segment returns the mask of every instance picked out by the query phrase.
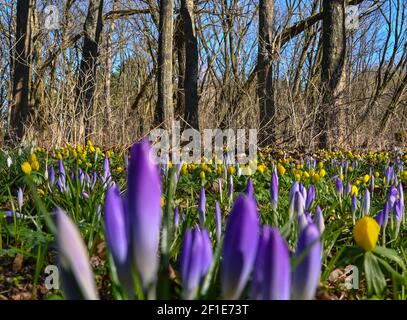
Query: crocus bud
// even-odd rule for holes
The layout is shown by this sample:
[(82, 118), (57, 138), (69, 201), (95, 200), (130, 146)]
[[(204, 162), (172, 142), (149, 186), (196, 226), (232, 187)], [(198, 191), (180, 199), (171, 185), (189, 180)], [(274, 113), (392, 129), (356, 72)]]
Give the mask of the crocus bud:
[(303, 184), (301, 182), (299, 185), (299, 191), (301, 194), (303, 198), (304, 202), (304, 209), (305, 207), (305, 203), (307, 199), (307, 190)]
[(388, 198), (389, 208), (390, 212), (392, 209), (393, 211), (394, 205), (398, 197), (398, 192), (397, 188), (393, 185), (392, 185), (389, 191)]
[(259, 239), (255, 265), (253, 274), (252, 297), (254, 299), (269, 300), (287, 300), (290, 298), (291, 276), (290, 256), (287, 244), (277, 228), (271, 228), (266, 225), (263, 229)]
[(301, 214), (299, 215), (298, 216), (298, 230), (300, 234), (307, 226), (308, 226), (309, 222), (306, 215), (305, 214)]
[(208, 271), (212, 258), (212, 249), (206, 229), (201, 231), (197, 226), (194, 230), (187, 229), (183, 241), (181, 257), (181, 274), (183, 286), (183, 293), (184, 299), (192, 299), (195, 297), (201, 281), (204, 276)]
[(294, 212), (299, 216), (303, 214), (304, 214), (305, 208), (305, 202), (303, 197), (301, 193), (297, 191), (294, 197)]
[(105, 214), (104, 218), (107, 242), (109, 250), (112, 255), (120, 283), (124, 286), (130, 298), (133, 294), (134, 286), (131, 270), (131, 263), (129, 245), (129, 224), (127, 212), (126, 213), (124, 202), (117, 187), (114, 185), (107, 189), (104, 210)]
[(206, 204), (206, 197), (205, 190), (203, 187), (200, 192), (199, 203), (198, 209), (199, 213), (199, 218), (200, 226), (203, 227), (205, 222)]
[(289, 202), (291, 202), (291, 201), (294, 197), (297, 191), (298, 193), (299, 189), (299, 185), (297, 181), (295, 181), (292, 185), (290, 189), (289, 196)]
[(233, 179), (232, 175), (229, 176), (228, 193), (228, 197), (230, 202), (234, 201), (233, 200)]
[(362, 215), (368, 215), (370, 211), (370, 193), (368, 189), (366, 188), (365, 190), (363, 202), (362, 211)]
[(399, 226), (401, 222), (403, 214), (401, 201), (400, 200), (396, 200), (394, 207), (394, 210), (396, 222), (398, 225)]
[(247, 184), (246, 192), (247, 196), (254, 197), (254, 188), (253, 183), (251, 178), (249, 178)]
[(131, 229), (131, 237), (134, 263), (140, 279), (142, 288), (147, 291), (155, 284), (158, 267), (158, 258), (159, 240), (161, 224), (161, 183), (158, 169), (150, 156), (151, 147), (148, 140), (145, 139), (140, 142), (133, 145), (131, 149), (131, 157), (128, 172), (128, 191), (127, 196), (129, 217)]
[(321, 208), (318, 206), (317, 205), (316, 209), (313, 222), (317, 227), (321, 235), (322, 235), (323, 231), (324, 233), (325, 228), (324, 219)]
[(381, 210), (377, 215), (376, 220), (379, 226), (381, 227), (383, 223), (384, 217), (383, 210)]
[(335, 180), (336, 194), (337, 192), (338, 197), (340, 197), (340, 199), (343, 195), (343, 185), (342, 181), (338, 176)]
[(278, 204), (278, 178), (277, 173), (275, 170), (272, 174), (271, 178), (270, 187), (270, 191), (271, 203), (274, 210), (277, 210)]
[(178, 228), (179, 224), (179, 209), (177, 205), (174, 209), (174, 227), (177, 228)]
[(18, 202), (19, 209), (21, 212), (23, 204), (24, 203), (23, 198), (23, 192), (21, 188), (18, 188), (17, 198)]
[(223, 244), (223, 258), (221, 272), (221, 282), (223, 297), (227, 299), (238, 299), (240, 296), (249, 278), (254, 263), (258, 241), (259, 223), (256, 204), (253, 198), (242, 195), (239, 196), (234, 204), (226, 225), (225, 234)]
[(66, 298), (76, 300), (80, 299), (93, 300), (97, 300), (98, 296), (92, 270), (89, 262), (89, 258), (86, 247), (76, 226), (62, 209), (56, 209), (57, 245), (58, 245), (59, 261), (62, 281), (63, 291)]
[(53, 166), (50, 166), (48, 172), (48, 176), (49, 186), (52, 188), (54, 186), (55, 182), (55, 171)]
[(217, 241), (219, 241), (221, 237), (221, 210), (220, 205), (218, 201), (216, 201), (215, 204), (215, 219), (216, 231), (216, 235)]
[(307, 195), (306, 199), (305, 210), (309, 210), (312, 204), (315, 199), (316, 192), (315, 189), (314, 185), (310, 185), (310, 187), (308, 189)]
[(109, 158), (106, 156), (105, 155), (104, 162), (104, 172), (102, 178), (103, 183), (107, 185), (105, 187), (109, 184), (111, 177), (110, 166), (109, 162)]
[(293, 279), (293, 294), (292, 296), (294, 300), (311, 300), (315, 295), (319, 282), (321, 270), (321, 252), (320, 233), (314, 224), (309, 224), (301, 233), (295, 254), (296, 262), (297, 264), (294, 270)]

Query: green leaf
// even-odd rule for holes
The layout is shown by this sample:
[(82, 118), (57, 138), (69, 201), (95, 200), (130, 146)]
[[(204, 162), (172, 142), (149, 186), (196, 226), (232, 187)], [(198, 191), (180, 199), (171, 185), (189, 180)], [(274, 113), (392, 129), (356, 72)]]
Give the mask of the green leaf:
[(375, 253), (396, 263), (397, 263), (404, 271), (405, 267), (403, 260), (398, 256), (397, 252), (393, 249), (387, 248), (380, 246), (376, 246), (373, 251)]
[(379, 296), (382, 296), (386, 288), (386, 282), (378, 261), (376, 257), (370, 252), (365, 252), (364, 266), (365, 272), (368, 290), (368, 294), (370, 297), (373, 293)]

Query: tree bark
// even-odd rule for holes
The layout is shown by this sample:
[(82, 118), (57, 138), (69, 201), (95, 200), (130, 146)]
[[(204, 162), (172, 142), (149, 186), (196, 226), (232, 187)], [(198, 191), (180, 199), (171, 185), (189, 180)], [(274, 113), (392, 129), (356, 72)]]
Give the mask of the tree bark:
[(24, 126), (27, 120), (29, 112), (29, 88), (30, 78), (31, 40), (32, 33), (31, 28), (32, 0), (18, 0), (17, 3), (15, 47), (13, 61), (14, 59), (13, 86), (13, 104), (11, 108), (9, 136), (7, 138), (8, 142), (18, 144), (24, 136)]
[(174, 8), (173, 0), (168, 0), (164, 1), (160, 1), (159, 37), (158, 60), (158, 96), (156, 112), (156, 121), (157, 125), (161, 125), (168, 128), (171, 126), (173, 118), (173, 90), (172, 75), (173, 33), (173, 6)]
[(272, 76), (273, 42), (273, 27), (274, 5), (274, 0), (260, 0), (259, 7), (259, 43), (257, 69), (257, 89), (260, 119), (259, 120), (260, 127), (263, 132), (261, 140), (262, 139), (263, 144), (269, 144), (275, 141), (274, 130), (275, 109)]
[(185, 119), (190, 126), (194, 129), (199, 130), (198, 98), (198, 47), (195, 27), (194, 10), (194, 0), (181, 0), (181, 11), (184, 28), (185, 42), (185, 48), (186, 52), (185, 59), (185, 72), (184, 81), (185, 103)]
[(330, 149), (334, 146), (344, 146), (344, 116), (343, 112), (344, 94), (346, 83), (345, 63), (346, 55), (345, 5), (345, 0), (323, 0), (323, 7), (322, 39), (323, 43), (322, 64), (321, 76), (322, 94), (322, 108), (320, 108), (318, 120), (319, 138), (319, 147)]
[(90, 119), (92, 115), (94, 99), (97, 66), (97, 62), (99, 51), (99, 46), (100, 36), (102, 29), (103, 0), (89, 0), (88, 10), (84, 25), (84, 40), (82, 48), (82, 58), (79, 71), (77, 86), (77, 106), (78, 114), (84, 116), (85, 140), (89, 137), (91, 131), (90, 124)]

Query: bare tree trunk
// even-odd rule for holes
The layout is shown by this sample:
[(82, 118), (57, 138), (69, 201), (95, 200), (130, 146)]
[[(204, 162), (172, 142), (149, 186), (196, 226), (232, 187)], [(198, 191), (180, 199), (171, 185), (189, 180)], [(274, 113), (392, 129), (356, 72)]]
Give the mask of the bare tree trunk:
[(172, 71), (173, 37), (173, 6), (174, 8), (173, 0), (167, 0), (165, 1), (160, 1), (159, 39), (158, 60), (158, 97), (156, 115), (156, 120), (157, 124), (161, 124), (168, 128), (171, 124), (173, 119), (173, 94)]
[(322, 33), (323, 49), (322, 62), (321, 81), (323, 93), (323, 98), (322, 107), (319, 113), (318, 123), (320, 132), (319, 147), (324, 148), (331, 148), (334, 146), (344, 146), (344, 114), (343, 116), (344, 91), (346, 84), (345, 61), (346, 57), (345, 3), (345, 0), (323, 0), (323, 14)]
[(176, 97), (177, 101), (176, 106), (176, 114), (183, 114), (185, 111), (185, 95), (184, 88), (185, 66), (186, 53), (185, 50), (185, 39), (183, 27), (184, 27), (183, 19), (181, 14), (179, 14), (176, 19), (175, 26), (174, 43), (176, 52), (177, 60), (178, 71), (177, 78), (177, 88)]
[(77, 87), (77, 105), (79, 116), (83, 113), (84, 119), (85, 135), (85, 139), (88, 138), (91, 130), (90, 125), (90, 119), (92, 115), (94, 99), (98, 53), (100, 36), (102, 29), (103, 0), (89, 0), (89, 3), (87, 15), (84, 25), (84, 40), (82, 50), (82, 58), (79, 71)]
[(198, 49), (195, 25), (194, 12), (193, 14), (194, 6), (194, 0), (181, 0), (181, 12), (184, 25), (185, 45), (186, 52), (184, 85), (185, 95), (185, 118), (191, 127), (199, 131), (198, 97)]
[[(115, 26), (115, 20), (113, 17), (110, 22), (106, 37), (106, 62), (105, 60), (106, 65), (105, 76), (104, 91), (106, 107), (106, 127), (111, 128), (112, 105), (111, 96), (111, 85), (112, 63), (112, 39)], [(115, 10), (116, 4), (116, 0), (113, 0), (112, 9)], [(107, 142), (110, 144), (110, 140)]]
[(263, 133), (262, 143), (269, 144), (275, 141), (274, 123), (273, 122), (275, 115), (275, 110), (272, 75), (273, 32), (274, 0), (260, 0), (259, 7), (259, 42), (257, 68), (257, 89), (260, 119), (259, 123)]
[(16, 143), (20, 142), (24, 135), (24, 126), (27, 120), (29, 111), (29, 93), (30, 73), (31, 45), (31, 26), (32, 0), (18, 0), (17, 3), (15, 47), (13, 61), (14, 59), (13, 86), (13, 104), (11, 109), (10, 128), (9, 136), (7, 137), (8, 143)]

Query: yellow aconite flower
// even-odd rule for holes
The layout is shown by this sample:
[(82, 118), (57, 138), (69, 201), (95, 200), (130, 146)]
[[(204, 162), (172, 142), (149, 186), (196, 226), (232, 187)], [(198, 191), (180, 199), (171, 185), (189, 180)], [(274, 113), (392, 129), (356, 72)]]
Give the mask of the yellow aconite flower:
[(109, 159), (111, 157), (112, 153), (109, 149), (107, 152), (106, 150), (106, 155)]
[(31, 161), (29, 162), (33, 162), (37, 161), (37, 158), (35, 154), (33, 154), (35, 153), (31, 154), (29, 160)]
[(371, 177), (367, 174), (366, 173), (363, 177), (363, 182), (365, 183), (369, 182), (370, 178)]
[(228, 172), (231, 176), (232, 175), (235, 173), (235, 167), (233, 166), (229, 166), (228, 168)]
[(205, 173), (206, 172), (202, 171), (201, 170), (200, 175), (201, 180), (204, 180), (205, 178)]
[(322, 163), (324, 162), (318, 162), (317, 167), (320, 169), (322, 169), (324, 164)]
[(45, 195), (44, 189), (43, 191), (42, 189), (38, 188), (37, 191), (37, 193), (41, 196)]
[(116, 167), (118, 168), (116, 169), (118, 173), (119, 173), (123, 172), (123, 168), (119, 166), (120, 167)]
[(259, 165), (257, 166), (257, 170), (262, 174), (266, 171), (267, 168), (266, 167), (264, 164)]
[(32, 170), (31, 166), (29, 162), (24, 162), (21, 166), (22, 171), (27, 175), (29, 175), (30, 174)]
[(38, 171), (40, 167), (40, 165), (38, 161), (33, 161), (31, 164), (31, 168), (36, 171)]
[(188, 165), (187, 164), (183, 164), (181, 171), (181, 172), (183, 175), (187, 174), (188, 170)]
[(405, 172), (404, 170), (402, 174), (403, 180), (407, 182), (407, 170)]
[(285, 166), (280, 165), (282, 164), (280, 162), (277, 166), (278, 173), (282, 176), (284, 176), (284, 175), (286, 171), (287, 170), (283, 167)]
[(321, 169), (319, 175), (321, 176), (319, 177), (323, 177), (327, 174), (326, 173), (325, 169)]
[(351, 192), (350, 192), (352, 196), (355, 195), (357, 196), (358, 194), (358, 189), (356, 185), (352, 185), (351, 188)]
[(160, 202), (162, 208), (165, 204), (165, 198), (162, 196), (161, 195)]
[(318, 183), (320, 180), (320, 175), (316, 173), (315, 173), (312, 178), (314, 183)]
[(356, 242), (358, 246), (362, 248), (366, 251), (371, 251), (376, 245), (376, 244), (380, 230), (380, 227), (376, 220), (368, 216), (366, 216), (356, 222), (354, 229), (354, 237)]
[(301, 175), (298, 173), (294, 175), (296, 176), (295, 177), (296, 181), (298, 181), (298, 183), (301, 179)]

